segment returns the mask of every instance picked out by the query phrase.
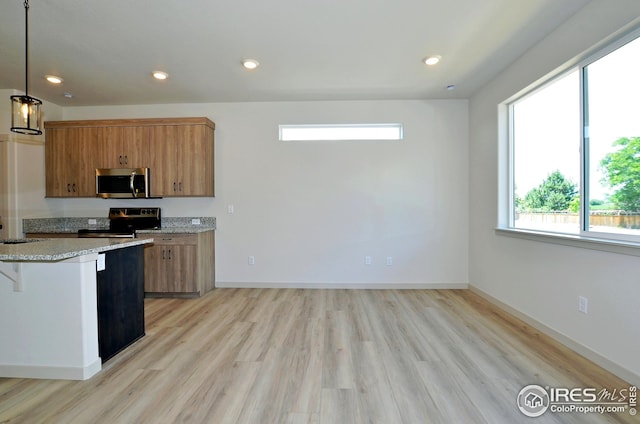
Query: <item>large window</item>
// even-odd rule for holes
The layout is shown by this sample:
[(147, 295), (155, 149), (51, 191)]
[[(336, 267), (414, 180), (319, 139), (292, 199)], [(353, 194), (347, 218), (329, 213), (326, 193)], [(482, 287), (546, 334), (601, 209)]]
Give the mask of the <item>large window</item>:
[(510, 173), (511, 181), (509, 209), (510, 228), (592, 236), (597, 237), (640, 240), (640, 37), (621, 41), (509, 104), (511, 162)]

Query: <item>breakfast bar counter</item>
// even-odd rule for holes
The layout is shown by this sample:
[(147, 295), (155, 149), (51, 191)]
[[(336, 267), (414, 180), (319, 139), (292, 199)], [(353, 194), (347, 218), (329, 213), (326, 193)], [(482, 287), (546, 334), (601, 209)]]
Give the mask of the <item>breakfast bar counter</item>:
[(152, 236), (142, 236), (141, 238), (133, 239), (103, 238), (87, 238), (83, 239), (71, 238), (41, 239), (28, 239), (0, 240), (0, 261), (10, 261), (43, 262), (57, 261), (92, 254), (96, 254), (117, 249), (154, 242)]

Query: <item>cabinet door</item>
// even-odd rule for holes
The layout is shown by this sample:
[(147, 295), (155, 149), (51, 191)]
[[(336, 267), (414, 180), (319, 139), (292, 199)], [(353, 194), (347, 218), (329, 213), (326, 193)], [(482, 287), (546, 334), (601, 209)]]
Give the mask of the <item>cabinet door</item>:
[(122, 150), (124, 166), (126, 168), (140, 168), (149, 167), (149, 129), (146, 127), (122, 127)]
[(95, 154), (98, 164), (97, 168), (119, 168), (124, 167), (123, 163), (122, 142), (122, 127), (105, 127), (99, 129), (100, 133), (100, 138), (97, 144), (97, 148)]
[(71, 166), (71, 160), (68, 153), (71, 149), (70, 146), (72, 142), (69, 137), (69, 131), (65, 129), (50, 129), (46, 131), (45, 154), (45, 170), (46, 178), (45, 185), (47, 197), (54, 197), (71, 196), (71, 190), (68, 174), (68, 170)]
[(93, 153), (98, 141), (98, 128), (66, 128), (62, 129), (47, 129), (45, 148), (46, 184), (46, 197), (95, 197), (95, 167), (96, 163)]
[(139, 168), (148, 166), (148, 128), (144, 127), (119, 127), (106, 127), (100, 128), (100, 138), (95, 155), (98, 161), (98, 168)]
[(166, 125), (168, 126), (155, 126), (150, 128), (149, 141), (149, 155), (152, 178), (151, 187), (151, 192), (153, 196), (171, 196), (176, 194), (177, 178), (176, 172), (177, 166), (177, 130), (178, 126)]
[(197, 257), (196, 246), (192, 245), (185, 245), (181, 246), (175, 245), (165, 246), (166, 263), (168, 267), (166, 270), (166, 275), (169, 279), (168, 284), (168, 288), (170, 292), (179, 293), (189, 293), (198, 292), (195, 269), (196, 269)]
[(145, 247), (144, 251), (145, 271), (145, 292), (154, 292), (158, 293), (167, 292), (168, 290), (165, 268), (165, 261), (163, 258), (163, 253), (165, 246), (154, 244), (155, 245)]
[(97, 128), (78, 128), (77, 142), (76, 147), (77, 149), (75, 157), (77, 161), (76, 168), (78, 173), (76, 177), (78, 184), (77, 197), (96, 197), (96, 184), (95, 176), (96, 162), (94, 154), (95, 147), (99, 136)]

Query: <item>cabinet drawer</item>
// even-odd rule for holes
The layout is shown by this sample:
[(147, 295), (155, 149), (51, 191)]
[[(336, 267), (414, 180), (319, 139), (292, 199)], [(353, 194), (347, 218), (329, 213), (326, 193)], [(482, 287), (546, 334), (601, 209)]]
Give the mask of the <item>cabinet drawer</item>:
[(154, 240), (154, 244), (159, 245), (197, 245), (197, 234), (159, 234), (153, 236)]

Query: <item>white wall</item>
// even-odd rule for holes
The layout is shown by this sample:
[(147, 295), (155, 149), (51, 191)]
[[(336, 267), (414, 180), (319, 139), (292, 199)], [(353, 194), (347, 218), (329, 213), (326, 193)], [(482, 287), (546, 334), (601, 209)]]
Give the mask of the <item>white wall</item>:
[[(0, 215), (4, 227), (0, 236), (13, 238), (22, 236), (22, 218), (41, 215), (50, 208), (44, 198), (45, 191), (44, 186), (45, 177), (44, 172), (44, 136), (28, 136), (20, 134), (10, 133), (11, 119), (10, 96), (21, 92), (13, 90), (0, 90)], [(48, 102), (43, 102), (43, 119), (55, 120), (62, 119), (62, 107)]]
[[(105, 216), (110, 206), (146, 204), (162, 206), (164, 216), (216, 216), (218, 224), (216, 235), (216, 280), (219, 285), (276, 285), (393, 286), (466, 285), (468, 281), (468, 147), (467, 100), (447, 101), (393, 101), (193, 104), (122, 107), (96, 107), (64, 108), (64, 119), (80, 119), (187, 116), (207, 116), (216, 123), (216, 197), (212, 199), (175, 199), (124, 201), (94, 199), (48, 200), (49, 207), (60, 216)], [(321, 123), (349, 123), (400, 122), (404, 124), (405, 138), (402, 142), (330, 142), (284, 143), (278, 141), (278, 124)], [(373, 265), (364, 266), (364, 255), (373, 256)], [(248, 255), (255, 256), (255, 265), (248, 266)], [(393, 266), (385, 265), (386, 256), (393, 257)], [(234, 214), (227, 214), (228, 205), (234, 205)]]
[[(636, 257), (506, 237), (495, 233), (498, 211), (498, 181), (506, 176), (498, 157), (506, 157), (499, 131), (497, 105), (562, 64), (586, 51), (640, 15), (640, 2), (632, 0), (618, 0), (613, 7), (611, 2), (592, 2), (537, 46), (528, 52), (470, 100), (470, 205), (470, 285), (507, 305), (542, 328), (546, 328), (586, 355), (637, 384), (640, 380), (640, 320), (637, 315), (640, 308), (640, 258)], [(585, 315), (577, 312), (578, 295), (589, 297), (589, 314)]]

